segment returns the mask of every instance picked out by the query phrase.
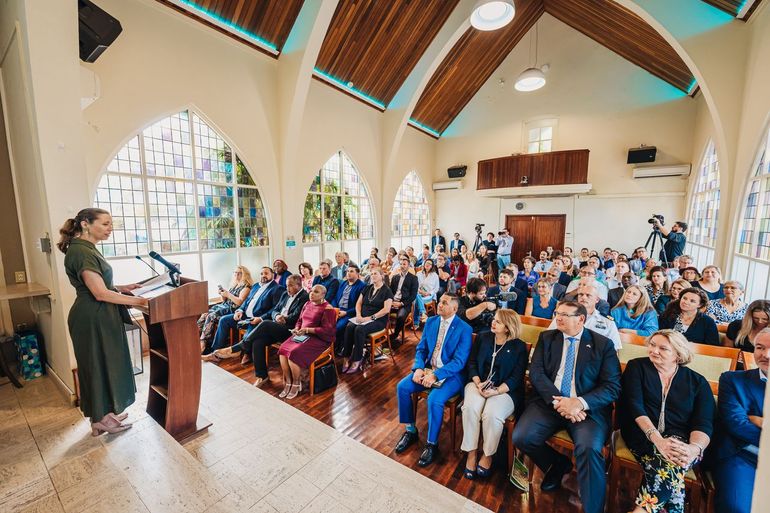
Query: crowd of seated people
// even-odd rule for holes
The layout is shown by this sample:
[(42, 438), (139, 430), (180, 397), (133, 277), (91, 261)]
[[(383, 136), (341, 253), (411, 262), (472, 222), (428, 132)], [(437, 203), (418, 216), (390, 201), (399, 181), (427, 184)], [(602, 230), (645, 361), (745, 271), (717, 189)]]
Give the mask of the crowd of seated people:
[[(744, 285), (734, 280), (723, 281), (720, 269), (712, 264), (699, 270), (688, 255), (679, 255), (667, 266), (660, 265), (641, 247), (628, 256), (609, 247), (598, 251), (547, 248), (517, 264), (509, 261), (513, 243), (506, 231), (490, 233), (473, 252), (456, 232), (448, 244), (439, 230), (417, 255), (413, 248), (388, 248), (382, 261), (375, 247), (360, 269), (343, 251), (319, 263), (315, 272), (310, 263), (302, 263), (292, 276), (282, 260), (260, 270), (260, 281), (251, 285), (247, 268), (239, 267), (228, 291), (220, 291), (221, 301), (200, 319), (202, 350), (205, 359), (216, 362), (242, 353), (244, 363), (253, 360), (257, 387), (268, 381), (265, 347), (277, 343), (284, 386), (278, 397), (292, 399), (302, 392), (300, 373), (333, 344), (344, 375), (359, 372), (365, 363), (368, 336), (389, 326), (395, 340), (411, 313), (415, 329), (422, 326), (410, 373), (397, 384), (398, 413), (405, 430), (394, 449), (398, 455), (420, 440), (415, 424), (414, 395), (427, 390), (428, 431), (417, 465), (430, 466), (439, 456), (438, 442), (447, 400), (462, 395), (462, 448), (467, 454), (463, 476), (473, 481), (490, 475), (507, 418), (517, 417), (509, 442), (543, 471), (542, 491), (556, 490), (574, 463), (545, 443), (557, 432), (565, 429), (572, 439), (581, 502), (585, 512), (605, 511), (605, 446), (613, 430), (613, 406), (622, 438), (644, 474), (635, 501), (635, 512), (682, 512), (686, 501), (684, 477), (688, 469), (701, 463), (712, 471), (716, 484), (716, 511), (749, 512), (770, 354), (770, 300), (744, 301)], [(716, 401), (705, 378), (687, 365), (694, 359), (691, 343), (733, 347), (752, 354), (757, 368), (723, 373)], [(645, 337), (647, 356), (620, 365), (621, 334)], [(522, 316), (551, 320), (541, 333), (530, 357), (522, 339)], [(226, 346), (235, 325), (245, 328), (243, 339), (231, 347)], [(426, 304), (434, 304), (436, 315), (428, 318)], [(532, 387), (525, 403), (526, 380)]]

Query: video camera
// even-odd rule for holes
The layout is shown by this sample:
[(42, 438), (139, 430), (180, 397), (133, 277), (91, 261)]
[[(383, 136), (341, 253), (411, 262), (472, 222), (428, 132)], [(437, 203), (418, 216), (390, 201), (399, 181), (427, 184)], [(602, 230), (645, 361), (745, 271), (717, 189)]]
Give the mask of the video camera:
[(494, 295), (486, 296), (485, 301), (496, 303), (500, 308), (504, 306), (509, 302), (517, 300), (518, 294), (514, 291), (510, 291), (508, 292), (500, 292)]
[(476, 233), (480, 235), (482, 232), (482, 227), (486, 226), (485, 225), (484, 223), (476, 223), (475, 228)]
[(651, 218), (649, 218), (647, 222), (650, 224), (655, 224), (656, 219), (660, 222), (661, 226), (665, 224), (664, 217), (663, 215), (656, 214), (652, 214)]

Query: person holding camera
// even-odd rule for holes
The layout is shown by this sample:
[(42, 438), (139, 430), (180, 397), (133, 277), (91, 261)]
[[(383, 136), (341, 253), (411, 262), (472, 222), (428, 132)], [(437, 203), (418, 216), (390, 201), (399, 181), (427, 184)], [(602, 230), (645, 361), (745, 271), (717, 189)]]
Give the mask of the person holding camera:
[(483, 279), (473, 278), (466, 283), (466, 295), (459, 299), (460, 305), (458, 311), (458, 316), (464, 321), (470, 325), (475, 334), (491, 331), (491, 323), (498, 305), (494, 302), (486, 299), (487, 286)]
[(510, 236), (507, 228), (504, 228), (498, 232), (497, 245), (497, 257), (498, 269), (504, 269), (511, 261), (511, 255), (514, 239)]
[(663, 216), (654, 215), (647, 221), (652, 223), (654, 229), (659, 231), (663, 238), (667, 239), (660, 252), (660, 259), (667, 263), (673, 262), (674, 258), (684, 254), (686, 242), (686, 236), (684, 232), (687, 230), (688, 224), (682, 221), (678, 221), (673, 224), (670, 230), (663, 225)]

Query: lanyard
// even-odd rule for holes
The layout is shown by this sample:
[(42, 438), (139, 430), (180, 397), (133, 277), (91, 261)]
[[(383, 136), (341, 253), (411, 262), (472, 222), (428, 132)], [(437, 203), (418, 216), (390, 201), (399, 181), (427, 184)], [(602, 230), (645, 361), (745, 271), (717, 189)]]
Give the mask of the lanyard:
[(486, 381), (490, 381), (494, 373), (494, 366), (496, 358), (496, 355), (507, 345), (507, 341), (501, 345), (496, 349), (493, 349), (492, 361), (490, 365), (490, 370), (488, 375)]

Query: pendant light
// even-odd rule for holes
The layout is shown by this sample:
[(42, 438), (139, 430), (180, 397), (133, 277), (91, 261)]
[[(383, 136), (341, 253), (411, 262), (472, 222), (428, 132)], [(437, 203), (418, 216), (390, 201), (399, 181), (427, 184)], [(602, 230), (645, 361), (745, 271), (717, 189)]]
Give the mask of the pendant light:
[(534, 66), (526, 69), (520, 74), (516, 80), (514, 87), (517, 91), (526, 92), (534, 91), (543, 87), (546, 83), (545, 75), (542, 69), (537, 67), (538, 32), (537, 24), (536, 23), (534, 33), (530, 39), (530, 54), (531, 56), (532, 44), (532, 39), (535, 38), (535, 53)]
[(482, 31), (491, 31), (499, 29), (503, 27), (512, 21), (515, 15), (515, 9), (514, 0), (479, 0), (476, 4), (470, 18), (470, 22), (473, 27)]

